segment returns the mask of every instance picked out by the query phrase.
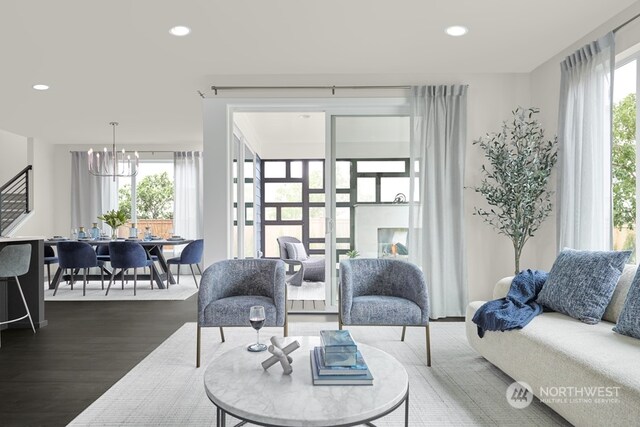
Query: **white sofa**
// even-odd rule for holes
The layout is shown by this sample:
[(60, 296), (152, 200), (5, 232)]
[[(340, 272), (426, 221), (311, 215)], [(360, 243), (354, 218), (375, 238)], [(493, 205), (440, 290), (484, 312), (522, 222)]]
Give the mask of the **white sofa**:
[[(466, 315), (466, 333), (469, 344), (486, 359), (514, 379), (529, 384), (536, 396), (571, 423), (580, 426), (640, 425), (640, 340), (614, 333), (612, 329), (622, 309), (628, 290), (638, 266), (627, 265), (619, 281), (612, 299), (601, 322), (595, 325), (588, 325), (560, 313), (544, 313), (536, 317), (522, 330), (486, 332), (483, 339), (478, 337), (476, 325), (471, 321), (476, 311), (484, 302), (478, 301), (469, 304)], [(502, 298), (507, 294), (512, 278), (504, 278), (495, 285), (493, 298)], [(601, 397), (589, 397), (588, 393), (596, 393)]]

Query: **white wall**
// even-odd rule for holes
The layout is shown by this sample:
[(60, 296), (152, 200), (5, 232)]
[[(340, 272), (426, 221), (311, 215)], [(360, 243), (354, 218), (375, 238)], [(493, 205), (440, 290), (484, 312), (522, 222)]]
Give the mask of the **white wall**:
[[(560, 86), (560, 63), (565, 57), (584, 45), (601, 37), (640, 12), (640, 3), (637, 3), (571, 45), (565, 48), (552, 58), (531, 72), (531, 91), (533, 104), (541, 108), (541, 120), (546, 128), (557, 130)], [(640, 19), (637, 19), (617, 32), (615, 37), (616, 53), (619, 56), (640, 43)]]
[(52, 236), (51, 230), (58, 213), (55, 195), (57, 186), (52, 176), (56, 166), (52, 160), (53, 158), (54, 146), (41, 139), (33, 138), (29, 138), (29, 163), (33, 165), (33, 208), (32, 213), (28, 220), (16, 231), (16, 235), (33, 236)]
[(27, 137), (11, 133), (0, 129), (0, 186), (5, 183), (28, 165), (27, 161), (28, 141)]
[[(489, 132), (499, 130), (502, 121), (509, 118), (512, 110), (519, 105), (528, 107), (531, 100), (529, 74), (458, 74), (447, 75), (384, 76), (377, 80), (369, 76), (360, 80), (359, 84), (431, 84), (448, 83), (469, 84), (468, 113), (468, 140), (467, 144), (465, 224), (467, 240), (467, 268), (470, 300), (490, 298), (495, 281), (514, 272), (513, 251), (509, 240), (499, 235), (472, 213), (474, 206), (482, 203), (481, 197), (470, 188), (479, 182), (481, 166), (485, 162), (481, 152), (471, 141)], [(216, 117), (223, 122), (229, 118), (223, 102), (243, 104), (243, 99), (223, 99), (213, 98), (203, 100), (204, 122), (205, 186), (205, 239), (220, 242), (215, 251), (209, 244), (205, 252), (206, 263), (210, 263), (226, 257), (226, 251), (219, 250), (224, 242), (228, 242), (229, 216), (228, 207), (220, 203), (229, 199), (226, 157), (226, 135), (223, 124), (216, 121)], [(535, 238), (530, 241), (524, 251), (521, 262), (523, 268), (550, 268), (554, 258), (554, 229), (548, 222)], [(349, 84), (337, 75), (331, 84)], [(235, 85), (251, 84), (252, 82), (237, 81), (224, 83)], [(395, 93), (384, 92), (376, 95), (400, 95)], [(292, 84), (290, 78), (280, 84)], [(306, 82), (294, 82), (301, 85)], [(249, 98), (248, 103), (255, 102)]]

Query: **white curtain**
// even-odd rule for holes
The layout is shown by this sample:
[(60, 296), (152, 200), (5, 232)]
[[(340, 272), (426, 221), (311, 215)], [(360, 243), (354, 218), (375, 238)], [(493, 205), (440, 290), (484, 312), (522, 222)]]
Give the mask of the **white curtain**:
[(117, 182), (114, 182), (112, 178), (102, 177), (97, 177), (89, 174), (88, 169), (88, 156), (86, 152), (77, 152), (75, 151), (71, 153), (71, 219), (70, 228), (78, 228), (83, 225), (88, 231), (93, 222), (101, 222), (96, 218), (109, 210), (117, 208)]
[(602, 38), (583, 47), (565, 59), (561, 64), (561, 81), (558, 136), (559, 160), (557, 203), (558, 207), (557, 220), (558, 248), (567, 247), (584, 250), (610, 250), (612, 242), (611, 146), (611, 113), (614, 58), (614, 37), (612, 32)]
[[(463, 201), (467, 115), (467, 86), (455, 85), (421, 86), (412, 88), (412, 124), (411, 147), (412, 181), (410, 220), (410, 255), (412, 261), (421, 266), (428, 284), (430, 301), (430, 317), (464, 316), (467, 302), (467, 292), (464, 236)], [(420, 195), (415, 201), (415, 194)]]
[(195, 239), (202, 238), (203, 234), (203, 162), (202, 152), (193, 151), (195, 152), (174, 152), (175, 173), (174, 178), (175, 191), (174, 216), (174, 234), (190, 239)]

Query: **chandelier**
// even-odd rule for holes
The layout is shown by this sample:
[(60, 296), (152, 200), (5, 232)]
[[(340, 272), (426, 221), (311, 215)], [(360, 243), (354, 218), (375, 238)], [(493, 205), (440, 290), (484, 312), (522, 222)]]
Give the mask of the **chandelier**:
[(103, 153), (98, 152), (94, 152), (92, 148), (88, 151), (88, 170), (91, 175), (101, 177), (107, 177), (112, 178), (115, 182), (117, 177), (131, 177), (137, 175), (139, 162), (139, 155), (137, 151), (134, 152), (133, 159), (123, 148), (120, 152), (116, 150), (116, 143), (115, 130), (119, 123), (117, 122), (109, 122), (113, 129), (113, 142), (110, 154), (105, 146)]

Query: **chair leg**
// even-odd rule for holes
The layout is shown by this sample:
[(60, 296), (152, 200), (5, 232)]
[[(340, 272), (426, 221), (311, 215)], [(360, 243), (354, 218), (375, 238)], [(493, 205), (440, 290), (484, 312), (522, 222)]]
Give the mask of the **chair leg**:
[(134, 268), (134, 296), (136, 296), (137, 280), (137, 268)]
[(104, 271), (103, 267), (98, 267), (100, 268), (101, 278), (101, 287), (103, 291), (104, 289)]
[(153, 272), (153, 266), (151, 266), (150, 268), (149, 266), (150, 282), (151, 290), (153, 290)]
[(223, 327), (221, 327), (219, 328), (220, 332), (221, 340), (223, 342), (225, 342), (225, 338), (224, 334)]
[(105, 295), (106, 296), (108, 295), (111, 285), (114, 281), (115, 279), (116, 269), (114, 268), (111, 275), (108, 285)]
[(177, 284), (179, 284), (180, 278), (180, 264), (177, 264)]
[(25, 298), (22, 290), (21, 285), (17, 276), (14, 276), (15, 279), (22, 299), (27, 313), (28, 318), (32, 327), (34, 334), (36, 333), (35, 327), (29, 310), (27, 302)]
[(84, 268), (83, 271), (83, 296), (86, 296), (87, 275), (87, 272), (88, 268)]
[(50, 264), (47, 264), (48, 281), (50, 287), (51, 283), (51, 273), (50, 266), (51, 268)]
[(196, 368), (200, 368), (200, 363), (201, 343), (201, 327), (197, 325), (197, 332), (196, 361)]
[(167, 291), (169, 289), (170, 281), (171, 269), (171, 265), (167, 265), (166, 280), (166, 287)]
[(198, 288), (198, 284), (193, 267), (194, 266), (190, 264), (189, 266), (192, 273), (192, 277), (193, 276), (196, 287), (197, 288)]
[(426, 344), (427, 362), (427, 366), (431, 368), (431, 360), (430, 331), (430, 326), (428, 323), (425, 328), (426, 334)]
[(74, 280), (74, 268), (70, 269), (70, 284), (71, 290), (73, 290)]
[(401, 340), (403, 343), (405, 339), (406, 327), (406, 326), (403, 326), (401, 338)]
[(129, 270), (122, 269), (121, 272), (122, 275), (121, 280), (121, 287), (123, 291), (124, 289), (124, 285), (126, 272)]
[(200, 264), (196, 264), (196, 267), (199, 272), (199, 273), (202, 277), (202, 271), (199, 265)]

